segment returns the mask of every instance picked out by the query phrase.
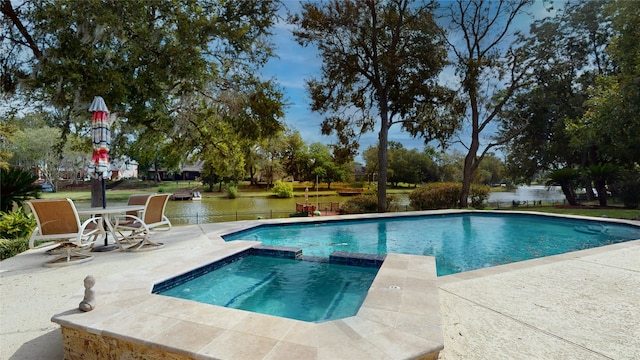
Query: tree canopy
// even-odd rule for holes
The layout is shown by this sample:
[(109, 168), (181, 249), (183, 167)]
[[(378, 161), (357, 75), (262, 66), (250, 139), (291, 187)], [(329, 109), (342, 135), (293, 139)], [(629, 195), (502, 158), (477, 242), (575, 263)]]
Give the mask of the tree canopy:
[(50, 124), (62, 130), (62, 142), (70, 132), (86, 133), (91, 121), (87, 110), (93, 97), (102, 95), (116, 120), (112, 128), (112, 151), (115, 157), (122, 152), (145, 159), (161, 156), (169, 168), (190, 157), (228, 157), (241, 138), (258, 139), (280, 130), (283, 104), (280, 90), (272, 81), (257, 79), (256, 72), (273, 53), (269, 38), (280, 3), (276, 0), (209, 1), (191, 0), (144, 2), (132, 0), (105, 1), (43, 0), (26, 0), (19, 2), (2, 0), (3, 28), (1, 43), (6, 55), (2, 64), (3, 95), (25, 98), (21, 104), (41, 105), (57, 114)]
[(462, 107), (455, 99), (455, 93), (437, 83), (437, 77), (445, 65), (447, 55), (441, 29), (437, 24), (433, 16), (434, 3), (403, 0), (377, 1), (334, 0), (320, 3), (310, 2), (304, 3), (302, 13), (291, 17), (290, 21), (297, 26), (293, 33), (300, 44), (316, 46), (323, 61), (320, 77), (308, 79), (307, 84), (311, 97), (311, 109), (326, 115), (322, 125), (323, 134), (337, 134), (339, 146), (354, 154), (358, 148), (357, 138), (360, 134), (378, 129), (379, 148), (379, 162), (378, 211), (384, 212), (386, 207), (387, 153), (388, 132), (391, 126), (398, 124), (412, 135), (424, 138), (425, 142), (435, 139), (445, 141), (458, 127), (458, 115)]
[(502, 0), (496, 1), (474, 0), (456, 0), (450, 2), (444, 10), (445, 17), (449, 22), (448, 46), (453, 53), (456, 72), (461, 81), (461, 91), (468, 106), (465, 123), (470, 131), (470, 139), (460, 139), (467, 152), (464, 162), (462, 185), (459, 203), (461, 207), (467, 207), (470, 188), (473, 178), (482, 160), (492, 149), (504, 145), (515, 132), (510, 131), (497, 135), (493, 133), (487, 134), (498, 121), (501, 110), (510, 101), (517, 90), (525, 86), (529, 68), (536, 65), (522, 58), (519, 49), (509, 42), (515, 20), (532, 1), (528, 0)]

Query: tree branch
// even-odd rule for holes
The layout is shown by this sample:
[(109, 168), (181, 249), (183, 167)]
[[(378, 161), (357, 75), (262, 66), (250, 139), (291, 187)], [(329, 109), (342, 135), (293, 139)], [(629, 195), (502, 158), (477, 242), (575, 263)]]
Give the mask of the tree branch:
[[(3, 14), (10, 19), (13, 24), (18, 30), (23, 37), (26, 43), (33, 53), (38, 60), (42, 59), (43, 55), (41, 51), (28, 31), (22, 22), (12, 5), (11, 0), (2, 0), (2, 5), (0, 9)], [(17, 39), (11, 39), (17, 43), (20, 43)]]

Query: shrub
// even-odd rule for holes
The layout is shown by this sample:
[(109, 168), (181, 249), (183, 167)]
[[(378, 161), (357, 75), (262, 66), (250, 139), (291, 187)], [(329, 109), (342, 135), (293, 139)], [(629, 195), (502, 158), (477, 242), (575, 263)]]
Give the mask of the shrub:
[(341, 209), (343, 213), (347, 214), (370, 213), (377, 211), (377, 197), (374, 195), (358, 195), (351, 198), (342, 204)]
[(377, 183), (372, 183), (365, 189), (363, 194), (366, 195), (376, 195), (378, 191), (378, 187)]
[(640, 207), (640, 170), (636, 169), (625, 171), (620, 178), (615, 182), (611, 188), (612, 192), (621, 200), (625, 208), (630, 209), (634, 209)]
[(458, 206), (461, 189), (461, 184), (457, 183), (429, 183), (412, 191), (409, 195), (410, 205), (414, 210), (425, 210), (449, 208), (454, 208)]
[(291, 198), (294, 196), (293, 191), (293, 184), (279, 180), (274, 183), (274, 186), (272, 192), (279, 198)]
[[(341, 205), (341, 209), (344, 214), (373, 213), (377, 212), (377, 195), (360, 195), (351, 198)], [(388, 212), (399, 211), (399, 202), (396, 196), (392, 195), (388, 195), (386, 198), (386, 207)]]
[(229, 185), (227, 189), (228, 195), (227, 193), (227, 197), (230, 199), (234, 199), (237, 198), (238, 194), (238, 191), (237, 186), (233, 185)]
[(0, 239), (0, 260), (7, 259), (27, 250), (28, 250), (28, 241), (25, 237), (20, 239)]
[(469, 195), (471, 202), (471, 206), (476, 209), (484, 209), (484, 202), (488, 199), (490, 192), (490, 187), (486, 185), (475, 185), (471, 184)]
[[(415, 210), (426, 210), (437, 209), (458, 208), (460, 203), (459, 200), (462, 187), (462, 183), (430, 183), (416, 189), (409, 194), (410, 206)], [(469, 192), (472, 207), (480, 209), (484, 207), (484, 201), (487, 200), (490, 192), (490, 187), (485, 185), (472, 185)]]
[(33, 214), (25, 214), (20, 207), (16, 210), (11, 212), (5, 213), (0, 212), (0, 238), (5, 239), (16, 239), (25, 238), (29, 236), (35, 228), (37, 224)]

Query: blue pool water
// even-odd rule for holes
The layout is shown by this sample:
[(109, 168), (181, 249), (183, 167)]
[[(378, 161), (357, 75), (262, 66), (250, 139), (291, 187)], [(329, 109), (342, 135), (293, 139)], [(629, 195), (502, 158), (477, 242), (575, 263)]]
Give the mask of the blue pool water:
[(303, 255), (310, 256), (327, 257), (335, 251), (375, 254), (399, 253), (435, 256), (439, 276), (568, 252), (611, 244), (640, 238), (640, 227), (603, 222), (533, 215), (482, 213), (455, 214), (382, 218), (366, 220), (334, 221), (280, 225), (265, 225), (223, 236), (225, 241), (242, 240), (255, 240), (271, 246), (302, 247)]
[(348, 317), (356, 314), (365, 297), (370, 286), (379, 268), (351, 266), (320, 262), (304, 261), (274, 257), (258, 256), (243, 256), (228, 264), (187, 281), (181, 281), (161, 291), (153, 291), (159, 294), (192, 300), (204, 303), (240, 309), (310, 322), (319, 322)]

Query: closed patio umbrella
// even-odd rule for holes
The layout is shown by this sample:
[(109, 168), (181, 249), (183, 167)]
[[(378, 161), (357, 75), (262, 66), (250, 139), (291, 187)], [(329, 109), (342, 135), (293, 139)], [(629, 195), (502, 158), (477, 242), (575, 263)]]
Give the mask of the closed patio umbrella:
[(92, 125), (92, 140), (93, 152), (89, 169), (89, 173), (96, 178), (101, 179), (110, 178), (111, 174), (110, 170), (109, 149), (111, 137), (110, 132), (109, 111), (102, 97), (96, 95), (88, 111), (93, 112)]
[[(93, 113), (92, 122), (92, 143), (93, 151), (90, 164), (87, 170), (92, 177), (101, 181), (101, 192), (102, 208), (106, 208), (106, 188), (105, 179), (111, 177), (109, 154), (110, 140), (111, 140), (110, 131), (109, 111), (102, 97), (95, 96), (88, 110)], [(105, 246), (101, 249), (93, 249), (101, 252), (113, 249), (107, 246), (107, 238), (105, 235)], [(98, 207), (94, 203), (96, 202), (94, 191), (92, 190), (92, 207)]]

